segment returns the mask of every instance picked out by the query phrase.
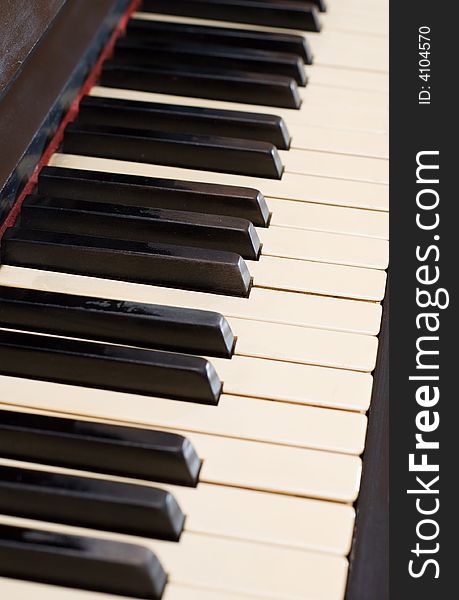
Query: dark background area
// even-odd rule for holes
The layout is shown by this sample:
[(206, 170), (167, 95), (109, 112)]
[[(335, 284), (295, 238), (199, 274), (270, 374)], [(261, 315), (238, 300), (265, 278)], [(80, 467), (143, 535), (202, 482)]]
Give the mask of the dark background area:
[[(454, 4), (445, 12), (427, 0), (419, 0), (415, 3), (403, 3), (391, 0), (390, 39), (391, 45), (390, 82), (391, 113), (390, 118), (391, 248), (390, 393), (390, 600), (439, 600), (457, 597), (457, 573), (455, 545), (457, 532), (457, 484), (458, 430), (456, 376), (458, 363), (455, 345), (457, 334), (457, 246), (458, 232), (457, 153), (456, 142), (458, 126), (455, 92), (455, 67), (453, 43), (457, 36)], [(417, 543), (416, 524), (423, 517), (416, 512), (415, 497), (407, 495), (406, 490), (412, 488), (416, 478), (408, 472), (408, 456), (415, 449), (415, 416), (419, 409), (414, 397), (416, 386), (408, 381), (409, 375), (415, 374), (416, 338), (422, 334), (416, 327), (416, 270), (419, 265), (415, 255), (416, 245), (430, 243), (436, 233), (440, 234), (440, 287), (448, 288), (452, 302), (447, 310), (439, 310), (441, 322), (440, 335), (440, 427), (431, 439), (440, 439), (440, 513), (436, 515), (440, 524), (440, 579), (432, 579), (432, 567), (418, 580), (408, 575), (408, 561), (416, 557), (409, 552)], [(416, 153), (428, 150), (440, 150), (440, 229), (433, 232), (421, 232), (416, 225), (416, 195), (421, 186), (416, 184)], [(427, 85), (418, 78), (418, 30), (422, 26), (429, 26), (431, 30), (431, 79)], [(418, 106), (417, 99), (421, 85), (431, 86), (432, 102), (430, 106)], [(433, 543), (419, 541), (427, 548)]]

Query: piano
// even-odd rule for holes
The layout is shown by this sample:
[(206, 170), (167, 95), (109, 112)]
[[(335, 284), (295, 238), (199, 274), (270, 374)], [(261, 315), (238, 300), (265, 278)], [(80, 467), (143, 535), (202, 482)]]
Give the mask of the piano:
[(160, 600), (388, 600), (387, 537), (388, 306), (386, 298), (388, 255), (388, 5), (382, 0), (44, 0), (4, 0), (0, 7), (0, 593), (5, 600), (116, 600), (120, 598)]

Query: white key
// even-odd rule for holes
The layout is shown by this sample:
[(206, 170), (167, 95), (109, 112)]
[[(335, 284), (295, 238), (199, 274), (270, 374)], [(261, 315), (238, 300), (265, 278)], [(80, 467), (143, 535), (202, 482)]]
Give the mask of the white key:
[(327, 65), (387, 73), (389, 69), (388, 37), (384, 36), (379, 37), (370, 35), (356, 34), (352, 32), (334, 31), (332, 35), (328, 36), (315, 33), (307, 33), (313, 49), (316, 64)]
[[(23, 581), (12, 579), (0, 578), (0, 591), (3, 597), (9, 600), (24, 600), (27, 598), (34, 598), (34, 600), (120, 600), (120, 596), (111, 594), (101, 593), (33, 582)], [(241, 600), (242, 596), (238, 593), (234, 594), (230, 592), (210, 590), (192, 586), (180, 585), (169, 582), (161, 600)], [(135, 598), (123, 596), (123, 600), (136, 600)]]
[(266, 179), (170, 167), (166, 167), (142, 163), (67, 154), (56, 153), (50, 158), (49, 165), (70, 168), (108, 172), (113, 172), (145, 176), (232, 185), (247, 187), (256, 187), (267, 197), (342, 206), (381, 211), (388, 211), (388, 186), (378, 184), (340, 180), (331, 178), (286, 173), (281, 180)]
[[(0, 281), (3, 285), (81, 295), (135, 301), (181, 307), (215, 311), (229, 317), (299, 326), (375, 335), (379, 330), (381, 315), (381, 308), (378, 304), (357, 302), (349, 300), (291, 293), (268, 289), (252, 288), (249, 298), (241, 298), (139, 284), (89, 277), (14, 267), (0, 266)], [(296, 271), (289, 270), (285, 275), (287, 284)], [(303, 265), (300, 261), (291, 261)]]
[(373, 71), (361, 71), (354, 69), (344, 69), (341, 67), (331, 67), (323, 65), (309, 65), (306, 67), (309, 80), (308, 85), (313, 85), (317, 83), (324, 86), (347, 88), (354, 90), (359, 90), (377, 92), (389, 93), (389, 75), (386, 73), (380, 73)]
[[(384, 297), (386, 278), (385, 271), (373, 269), (364, 269), (323, 263), (291, 260), (287, 267), (283, 260), (269, 257), (265, 257), (265, 261), (250, 262), (250, 272), (258, 282), (272, 282), (268, 287), (272, 293), (276, 289), (287, 291), (300, 291), (307, 293), (374, 301), (381, 301)], [(300, 297), (300, 298), (289, 295), (288, 300), (289, 307), (298, 302), (309, 302), (311, 298)], [(362, 322), (359, 318), (358, 332), (374, 334), (375, 330), (362, 328)], [(251, 292), (251, 299), (260, 294), (260, 287)], [(365, 311), (370, 311), (374, 313), (374, 308), (364, 307), (361, 303), (360, 306)], [(342, 325), (340, 326), (336, 323), (333, 329), (342, 329)], [(376, 322), (379, 323), (380, 317), (376, 315)]]
[[(129, 401), (130, 411), (126, 420), (141, 426), (235, 438), (280, 445), (359, 455), (363, 452), (366, 432), (366, 417), (360, 413), (289, 404), (223, 394), (217, 407), (190, 402), (185, 402), (162, 398), (124, 395), (117, 400), (117, 393), (113, 393), (114, 402)], [(46, 386), (54, 393), (65, 390), (58, 386)], [(86, 398), (90, 395), (88, 390), (77, 387)], [(26, 387), (26, 382), (21, 382), (21, 388)]]
[[(174, 429), (173, 432), (180, 432), (192, 442), (203, 463), (200, 474), (200, 481), (204, 483), (217, 484), (304, 497), (309, 497), (348, 503), (354, 501), (358, 494), (361, 472), (361, 459), (354, 455), (230, 438)], [(26, 395), (15, 393), (11, 378), (1, 376), (0, 383), (3, 404), (16, 408), (51, 412), (55, 414), (76, 416), (124, 424), (143, 425), (133, 421), (129, 409), (134, 395), (120, 394), (103, 390), (90, 390), (93, 394), (88, 394), (88, 389), (17, 378), (17, 388)], [(36, 383), (37, 395), (31, 393)], [(11, 401), (15, 395), (17, 402)]]
[[(0, 459), (1, 465), (44, 471), (136, 484), (164, 489), (172, 493), (186, 516), (185, 527), (186, 531), (280, 546), (323, 552), (345, 556), (349, 551), (351, 544), (356, 511), (350, 505), (282, 495), (201, 483), (196, 488), (112, 476), (33, 463), (4, 459)], [(279, 518), (273, 519), (273, 515), (288, 515), (288, 518)]]
[(362, 210), (358, 210), (350, 208), (311, 203), (299, 202), (271, 198), (268, 202), (268, 206), (271, 213), (271, 226), (286, 227), (291, 229), (296, 228), (303, 230), (313, 230), (334, 233), (340, 233), (388, 240), (389, 234), (389, 217), (388, 212)]
[[(386, 115), (388, 111), (388, 96), (385, 92), (349, 89), (349, 87), (340, 87), (321, 84), (317, 82), (298, 88), (300, 97), (306, 106), (327, 106), (331, 108), (337, 107), (348, 106), (353, 107), (353, 109), (361, 109), (380, 116)], [(314, 75), (314, 67), (311, 67), (312, 78)]]
[[(257, 229), (258, 236), (263, 244), (261, 262), (263, 262), (263, 255), (287, 258), (329, 263), (368, 268), (386, 269), (388, 265), (389, 253), (388, 240), (323, 232), (276, 227)], [(288, 263), (284, 262), (285, 268), (288, 268)]]
[(321, 33), (307, 32), (300, 30), (288, 30), (250, 24), (233, 23), (185, 17), (170, 16), (151, 13), (136, 12), (133, 17), (141, 19), (183, 23), (210, 25), (218, 27), (229, 27), (244, 30), (274, 31), (291, 33), (299, 35), (306, 35), (310, 41), (312, 46), (316, 63), (364, 70), (388, 72), (388, 42), (385, 36), (364, 35), (360, 33), (333, 31), (333, 35), (328, 36)]
[[(172, 492), (187, 516), (185, 527), (190, 531), (203, 532), (226, 537), (233, 537), (277, 545), (282, 545), (343, 555), (349, 552), (352, 537), (355, 514), (351, 506), (341, 504), (253, 491), (206, 484), (199, 484), (196, 489), (176, 486), (164, 486)], [(273, 515), (288, 515), (288, 518), (273, 518)]]
[[(338, 377), (337, 373), (349, 374), (355, 372), (345, 369), (330, 371), (313, 371), (313, 366), (291, 363), (285, 363), (253, 358), (237, 357), (232, 361), (217, 363), (217, 367), (223, 381), (223, 390), (228, 394), (233, 394), (279, 401), (292, 402), (300, 404), (321, 404), (318, 398), (323, 394), (333, 398), (327, 406), (341, 408), (351, 409), (357, 405), (356, 399), (346, 403), (347, 393), (340, 390), (334, 395), (330, 393), (330, 388), (323, 382), (327, 376)], [(372, 351), (363, 357), (373, 364), (376, 352), (375, 338), (368, 338), (368, 346), (373, 345)], [(368, 385), (367, 380), (350, 381), (355, 387), (356, 383), (363, 386)], [(367, 396), (364, 403), (368, 405), (371, 398)], [(311, 389), (308, 376), (312, 374)], [(370, 370), (361, 372), (368, 375)], [(344, 375), (343, 379), (351, 379)], [(334, 399), (335, 405), (331, 404)], [(316, 385), (318, 389), (316, 393)]]
[(346, 558), (331, 555), (233, 540), (226, 540), (202, 534), (184, 532), (179, 542), (167, 542), (118, 534), (11, 517), (1, 516), (0, 523), (34, 527), (45, 530), (69, 534), (86, 535), (99, 538), (138, 543), (149, 548), (155, 553), (169, 577), (167, 585), (176, 583), (187, 586), (198, 586), (217, 591), (225, 590), (255, 598), (266, 597), (282, 600), (342, 600), (344, 594), (348, 565)]
[(292, 149), (288, 151), (278, 151), (287, 173), (298, 173), (306, 175), (314, 175), (354, 181), (361, 181), (371, 183), (388, 184), (389, 178), (389, 166), (388, 161), (378, 159), (343, 155), (337, 153), (319, 152), (311, 150)]
[(291, 144), (291, 149), (306, 150), (313, 150), (319, 152), (383, 159), (388, 159), (389, 147), (389, 136), (383, 133), (371, 133), (353, 130), (352, 131), (317, 125), (308, 122), (304, 124), (294, 123), (290, 131), (292, 137)]
[(351, 106), (335, 106), (332, 111), (328, 106), (311, 105), (305, 102), (299, 110), (259, 105), (238, 103), (198, 98), (186, 97), (139, 91), (94, 86), (91, 91), (91, 95), (149, 102), (155, 102), (191, 106), (258, 113), (274, 114), (284, 119), (290, 132), (293, 136), (295, 124), (309, 124), (344, 130), (353, 130), (365, 132), (388, 133), (388, 121), (387, 114), (377, 113), (360, 109), (356, 109)]
[[(120, 600), (119, 595), (114, 595), (57, 586), (0, 577), (0, 592), (3, 598), (10, 600), (24, 600), (27, 598), (34, 598), (34, 600)], [(180, 587), (176, 600), (180, 600), (180, 595), (183, 591)], [(124, 597), (123, 600), (135, 600), (134, 598)], [(168, 600), (174, 600), (174, 591)], [(186, 588), (182, 599), (186, 600)]]
[[(246, 357), (267, 358), (273, 361), (282, 361), (370, 372), (374, 369), (377, 349), (377, 338), (373, 336), (322, 330), (296, 326), (229, 318), (228, 322), (238, 339), (236, 343), (235, 352), (240, 358), (235, 357), (230, 361), (226, 359), (217, 359), (212, 360), (228, 373), (228, 385), (232, 386), (234, 365), (244, 364), (249, 368), (256, 369), (254, 364), (251, 368), (252, 361)], [(267, 371), (271, 368), (275, 371), (285, 365), (277, 362), (270, 364), (266, 360), (263, 364)]]
[(331, 38), (336, 30), (341, 32), (364, 34), (368, 36), (388, 36), (388, 14), (378, 10), (377, 15), (370, 11), (366, 12), (349, 9), (344, 6), (340, 7), (334, 6), (326, 13), (322, 13), (320, 16), (324, 28), (322, 32), (326, 36)]
[(355, 70), (329, 66), (319, 65), (311, 65), (306, 67), (309, 80), (308, 85), (313, 85), (317, 83), (324, 86), (338, 87), (358, 90), (388, 93), (389, 89), (389, 78), (388, 74), (370, 71)]

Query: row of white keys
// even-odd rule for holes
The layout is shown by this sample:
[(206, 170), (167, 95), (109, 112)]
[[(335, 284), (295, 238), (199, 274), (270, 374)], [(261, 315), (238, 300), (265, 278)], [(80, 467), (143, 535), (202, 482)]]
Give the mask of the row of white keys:
[[(289, 34), (306, 36), (311, 43), (315, 63), (322, 65), (328, 65), (346, 68), (382, 72), (388, 72), (387, 36), (377, 36), (370, 34), (334, 30), (330, 35), (300, 30), (288, 30)], [(237, 28), (243, 30), (253, 30), (286, 33), (285, 29), (247, 24), (182, 17), (164, 15), (160, 14), (137, 12), (133, 16), (140, 19), (204, 25), (211, 25), (215, 27)]]
[(56, 153), (50, 158), (49, 165), (70, 168), (108, 172), (113, 172), (169, 179), (213, 183), (253, 188), (259, 189), (267, 199), (274, 198), (364, 209), (388, 212), (388, 185), (335, 179), (331, 177), (323, 177), (286, 173), (281, 180), (267, 179), (172, 167), (167, 167), (137, 162), (98, 158), (78, 155)]
[[(45, 411), (53, 414), (82, 417), (120, 424), (127, 424), (171, 431), (182, 434), (192, 442), (203, 463), (199, 478), (200, 482), (308, 498), (351, 503), (357, 498), (361, 474), (361, 459), (356, 455), (208, 434), (179, 429), (171, 429), (149, 424), (149, 420), (154, 421), (155, 404), (148, 398), (138, 397), (139, 401), (134, 404), (135, 396), (127, 394), (38, 381), (17, 379), (17, 388), (13, 379), (2, 375), (0, 379), (3, 391), (1, 407), (20, 410)], [(35, 386), (37, 394), (32, 394)]]
[[(103, 474), (7, 459), (0, 459), (0, 465), (4, 466), (80, 476), (158, 488), (168, 491), (173, 494), (186, 518), (184, 527), (186, 531), (293, 548), (323, 552), (345, 556), (349, 551), (351, 544), (355, 514), (353, 507), (347, 504), (302, 498), (200, 482), (196, 487), (181, 486), (120, 477)], [(273, 515), (289, 515), (289, 519), (273, 519)]]
[[(376, 335), (379, 331), (381, 316), (381, 307), (378, 303), (357, 301), (316, 295), (294, 293), (270, 289), (252, 288), (248, 298), (242, 298), (126, 282), (93, 277), (3, 265), (0, 269), (0, 284), (3, 285), (87, 296), (93, 296), (149, 303), (216, 311), (229, 318), (241, 319), (322, 330), (326, 330), (363, 335)], [(289, 271), (286, 275), (291, 276)]]
[(168, 576), (165, 598), (167, 600), (167, 586), (175, 584), (212, 590), (215, 595), (226, 591), (243, 598), (269, 598), (281, 600), (340, 600), (344, 594), (348, 564), (345, 558), (331, 555), (229, 539), (194, 533), (184, 532), (179, 542), (167, 542), (123, 535), (18, 518), (2, 516), (0, 520), (2, 524), (29, 527), (60, 533), (82, 535), (139, 544), (150, 549), (156, 554)]

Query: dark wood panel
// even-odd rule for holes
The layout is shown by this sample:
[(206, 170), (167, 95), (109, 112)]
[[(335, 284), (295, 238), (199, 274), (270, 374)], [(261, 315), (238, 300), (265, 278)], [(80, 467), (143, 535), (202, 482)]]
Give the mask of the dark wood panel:
[(378, 358), (374, 375), (374, 381), (365, 453), (363, 457), (363, 472), (361, 489), (357, 506), (357, 515), (354, 539), (350, 560), (350, 572), (346, 600), (389, 600), (389, 441), (388, 437), (389, 419), (389, 286), (387, 286), (379, 344)]
[(67, 0), (59, 13), (0, 100), (0, 223), (10, 208), (18, 190), (30, 175), (44, 149), (46, 142), (54, 132), (63, 112), (76, 95), (90, 66), (94, 63), (98, 53), (129, 3), (129, 0)]
[(67, 0), (0, 0), (0, 100), (3, 93), (13, 81), (27, 59), (57, 15)]

